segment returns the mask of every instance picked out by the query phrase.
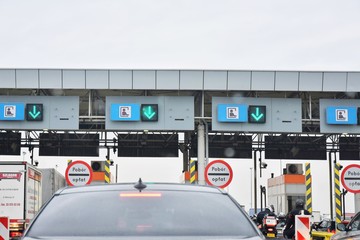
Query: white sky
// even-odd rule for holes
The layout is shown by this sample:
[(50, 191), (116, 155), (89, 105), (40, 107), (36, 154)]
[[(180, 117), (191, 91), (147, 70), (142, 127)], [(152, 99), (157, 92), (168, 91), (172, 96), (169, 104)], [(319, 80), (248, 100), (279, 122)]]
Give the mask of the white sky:
[[(0, 0), (0, 68), (85, 68), (108, 69), (226, 69), (249, 70), (310, 70), (333, 71), (360, 71), (360, 0), (337, 1), (331, 0), (308, 1), (270, 0), (114, 0), (34, 0), (30, 1), (10, 0)], [(120, 159), (113, 155), (114, 162), (119, 165), (119, 181), (136, 181), (139, 176), (146, 181), (159, 181), (178, 182), (182, 167), (182, 159)], [(250, 194), (250, 170), (254, 162), (250, 160), (228, 160), (234, 171), (234, 179), (228, 190), (239, 202), (248, 208), (251, 201)], [(324, 213), (329, 212), (328, 196), (329, 192), (327, 161), (312, 161), (313, 182), (313, 210), (319, 210)], [(268, 170), (263, 170), (263, 177), (258, 184), (264, 185), (272, 172), (279, 176), (286, 161), (268, 161)], [(60, 172), (65, 173), (66, 160), (59, 158), (42, 158), (40, 160), (40, 167), (53, 167), (57, 165)], [(353, 194), (347, 194), (347, 211), (354, 211)], [(88, 161), (94, 158), (81, 158)], [(28, 153), (24, 159), (30, 159)], [(2, 160), (8, 158), (0, 156)]]
[(303, 1), (273, 0), (136, 0), (35, 0), (30, 1), (10, 0), (0, 0), (0, 27), (1, 31), (0, 44), (0, 68), (89, 68), (150, 69), (204, 69), (297, 70), (359, 71), (360, 67), (360, 33), (359, 29), (360, 19), (360, 2), (356, 0), (339, 1), (335, 0)]

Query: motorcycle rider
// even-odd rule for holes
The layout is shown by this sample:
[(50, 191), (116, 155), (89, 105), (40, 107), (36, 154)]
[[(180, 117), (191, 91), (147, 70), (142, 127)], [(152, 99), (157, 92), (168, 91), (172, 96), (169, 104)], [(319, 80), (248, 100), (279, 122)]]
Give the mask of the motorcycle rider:
[(302, 214), (302, 212), (306, 215), (311, 215), (310, 212), (304, 209), (304, 200), (300, 199), (297, 199), (295, 203), (295, 209), (292, 210), (287, 214), (285, 228), (283, 234), (283, 235), (289, 239), (291, 239), (294, 237), (295, 233), (295, 216), (298, 215)]
[(266, 206), (265, 210), (258, 213), (257, 216), (257, 222), (259, 225), (263, 224), (263, 220), (266, 215), (271, 216), (275, 216), (276, 218), (276, 214), (274, 213), (274, 209), (273, 205), (269, 205), (271, 206)]

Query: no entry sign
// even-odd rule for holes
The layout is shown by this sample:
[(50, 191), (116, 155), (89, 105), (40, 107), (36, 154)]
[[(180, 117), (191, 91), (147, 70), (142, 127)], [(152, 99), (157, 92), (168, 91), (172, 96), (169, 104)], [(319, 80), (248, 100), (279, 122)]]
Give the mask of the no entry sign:
[(341, 181), (344, 188), (353, 193), (360, 193), (360, 165), (355, 164), (351, 164), (344, 168), (341, 175)]
[(222, 188), (224, 188), (228, 186), (231, 182), (233, 177), (233, 173), (231, 168), (229, 164), (222, 160), (215, 160), (208, 164), (205, 170), (205, 179), (208, 184)]
[(78, 186), (90, 184), (92, 180), (92, 170), (90, 166), (90, 165), (83, 161), (74, 161), (67, 167), (66, 172), (65, 174), (67, 183), (71, 186)]

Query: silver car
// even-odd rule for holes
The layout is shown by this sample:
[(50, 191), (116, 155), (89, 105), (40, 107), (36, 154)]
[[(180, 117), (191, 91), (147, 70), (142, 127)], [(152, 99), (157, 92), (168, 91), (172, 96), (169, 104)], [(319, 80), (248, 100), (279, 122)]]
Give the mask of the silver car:
[(358, 212), (345, 227), (345, 225), (340, 223), (337, 227), (341, 232), (334, 234), (331, 238), (331, 240), (349, 240), (360, 239), (360, 212)]
[(213, 187), (196, 185), (143, 183), (140, 178), (138, 183), (97, 185), (78, 187), (71, 187), (58, 191), (33, 220), (24, 235), (24, 240), (45, 239), (164, 239), (248, 239), (254, 240), (265, 239), (245, 212), (237, 202), (223, 190)]

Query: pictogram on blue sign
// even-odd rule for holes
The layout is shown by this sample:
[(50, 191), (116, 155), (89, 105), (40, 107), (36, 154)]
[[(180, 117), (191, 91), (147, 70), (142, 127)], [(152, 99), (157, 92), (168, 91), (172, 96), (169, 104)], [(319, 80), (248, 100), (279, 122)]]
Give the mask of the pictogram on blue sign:
[(217, 108), (218, 118), (218, 122), (247, 122), (248, 120), (248, 107), (247, 105), (239, 104), (218, 104), (218, 110)]
[(332, 106), (326, 108), (326, 116), (327, 124), (350, 125), (356, 125), (357, 123), (357, 107), (339, 106)]
[(5, 121), (19, 121), (24, 120), (25, 116), (24, 114), (25, 110), (25, 104), (23, 103), (0, 103), (0, 120)]
[(121, 104), (111, 104), (111, 112), (110, 117), (111, 115), (111, 121), (140, 121), (140, 104), (127, 103), (123, 103)]

